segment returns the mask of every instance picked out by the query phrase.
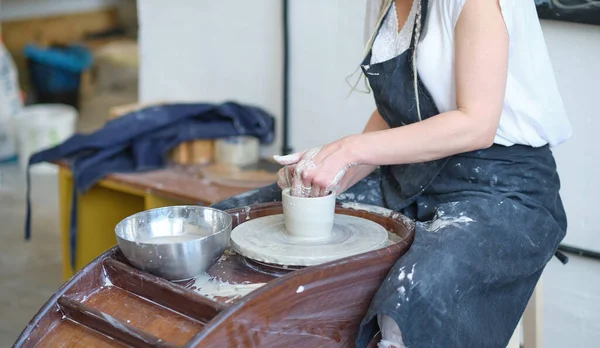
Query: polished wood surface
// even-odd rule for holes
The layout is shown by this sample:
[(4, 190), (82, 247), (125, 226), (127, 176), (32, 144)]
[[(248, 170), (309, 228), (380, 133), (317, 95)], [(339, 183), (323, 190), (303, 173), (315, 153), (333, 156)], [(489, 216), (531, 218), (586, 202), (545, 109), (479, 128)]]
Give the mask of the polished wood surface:
[[(142, 347), (352, 347), (361, 321), (377, 288), (397, 259), (407, 251), (414, 237), (414, 226), (399, 213), (386, 216), (338, 207), (337, 213), (364, 217), (377, 222), (401, 238), (399, 242), (385, 248), (316, 266), (275, 274), (250, 267), (243, 257), (232, 255), (224, 258), (206, 272), (232, 284), (261, 283), (267, 284), (241, 298), (231, 301), (226, 298), (208, 298), (192, 290), (193, 282), (172, 283), (133, 268), (117, 248), (113, 248), (88, 265), (65, 284), (44, 306), (25, 329), (16, 343), (17, 347), (53, 346), (58, 341), (61, 347), (115, 347), (119, 346)], [(234, 219), (234, 226), (254, 218), (281, 213), (281, 203), (270, 203), (229, 211)]]
[[(181, 314), (167, 308), (158, 305), (144, 298), (114, 286), (105, 287), (91, 295), (82, 303), (88, 306), (108, 315), (121, 322), (126, 323), (133, 327), (148, 333), (156, 337), (177, 345), (183, 345), (197, 334), (204, 325)], [(132, 315), (132, 311), (135, 311), (135, 315)]]
[[(190, 165), (171, 165), (168, 168), (144, 172), (122, 174), (116, 173), (108, 175), (97, 184), (107, 188), (139, 195), (150, 193), (172, 200), (184, 202), (194, 202), (198, 204), (209, 205), (244, 192), (248, 189), (243, 188), (226, 186), (211, 182), (203, 178), (200, 166)], [(68, 162), (61, 161), (56, 163), (71, 175)]]
[(127, 346), (92, 330), (71, 320), (66, 319), (58, 322), (54, 328), (42, 339), (36, 347), (43, 348), (51, 348), (62, 347), (65, 342), (65, 337), (69, 337), (69, 347), (86, 348), (90, 347), (101, 348), (126, 347)]

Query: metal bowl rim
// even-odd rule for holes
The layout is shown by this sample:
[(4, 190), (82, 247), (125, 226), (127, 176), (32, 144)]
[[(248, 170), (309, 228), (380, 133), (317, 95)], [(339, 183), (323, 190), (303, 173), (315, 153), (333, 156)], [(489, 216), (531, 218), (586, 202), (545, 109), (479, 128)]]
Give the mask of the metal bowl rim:
[(131, 215), (121, 220), (115, 227), (115, 234), (118, 240), (122, 240), (128, 242), (140, 244), (152, 244), (150, 243), (142, 243), (132, 240), (126, 238), (120, 235), (118, 231), (119, 227), (123, 225), (127, 221), (134, 218), (134, 217), (156, 211), (164, 210), (168, 210), (174, 208), (194, 208), (202, 210), (210, 210), (221, 213), (225, 214), (228, 218), (228, 222), (225, 227), (209, 235), (187, 241), (179, 242), (176, 244), (182, 244), (194, 242), (197, 242), (222, 233), (227, 230), (232, 228), (233, 220), (232, 216), (225, 211), (210, 207), (201, 206), (197, 205), (179, 205), (177, 206), (172, 206), (157, 208), (150, 209), (139, 212)]

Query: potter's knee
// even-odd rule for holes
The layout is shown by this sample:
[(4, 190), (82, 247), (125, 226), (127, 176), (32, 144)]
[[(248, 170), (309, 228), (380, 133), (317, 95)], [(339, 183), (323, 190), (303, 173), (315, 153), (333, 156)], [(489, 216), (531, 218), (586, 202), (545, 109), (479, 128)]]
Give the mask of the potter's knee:
[(397, 323), (391, 317), (384, 315), (378, 315), (377, 318), (381, 331), (382, 339), (378, 344), (378, 348), (404, 348), (406, 347), (403, 342), (402, 335), (401, 331)]
[[(418, 262), (409, 269), (405, 271), (406, 275), (404, 281), (404, 286), (423, 295), (441, 295), (452, 288), (456, 288), (457, 285), (467, 283), (471, 281), (472, 275), (466, 270), (463, 262), (452, 256), (444, 257), (439, 255), (431, 260), (423, 262)], [(404, 277), (401, 273), (399, 279)]]

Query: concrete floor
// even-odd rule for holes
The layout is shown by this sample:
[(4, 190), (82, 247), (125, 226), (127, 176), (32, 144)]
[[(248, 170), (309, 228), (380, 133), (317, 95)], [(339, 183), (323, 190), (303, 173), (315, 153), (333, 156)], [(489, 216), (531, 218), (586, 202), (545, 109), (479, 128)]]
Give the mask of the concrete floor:
[[(2, 239), (0, 246), (0, 347), (10, 347), (27, 324), (42, 306), (62, 284), (61, 253), (61, 244), (59, 231), (58, 200), (58, 180), (56, 175), (32, 175), (32, 239), (28, 242), (24, 242), (25, 200), (25, 177), (23, 172), (16, 164), (6, 165), (0, 164), (0, 235)], [(116, 105), (128, 104), (137, 100), (137, 90), (97, 94), (83, 100), (77, 127), (79, 132), (88, 132), (100, 127), (105, 123), (109, 108)]]
[(10, 347), (31, 318), (62, 283), (58, 211), (57, 176), (33, 177), (33, 237), (31, 242), (24, 242), (23, 227), (25, 216), (25, 187), (20, 170), (16, 165), (1, 168), (2, 181), (0, 188), (0, 233), (2, 240), (0, 247), (0, 347)]

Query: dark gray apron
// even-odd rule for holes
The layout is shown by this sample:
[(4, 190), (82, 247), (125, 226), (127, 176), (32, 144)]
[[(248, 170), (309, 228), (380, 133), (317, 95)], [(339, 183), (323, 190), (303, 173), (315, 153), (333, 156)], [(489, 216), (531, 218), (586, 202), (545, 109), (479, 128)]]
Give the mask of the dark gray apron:
[[(396, 264), (378, 291), (361, 326), (356, 346), (365, 347), (378, 330), (376, 316), (382, 314), (392, 317), (401, 329), (405, 345), (410, 348), (425, 347), (506, 347), (544, 267), (556, 250), (566, 231), (566, 216), (558, 193), (560, 185), (553, 156), (548, 147), (534, 148), (519, 145), (510, 147), (495, 145), (488, 149), (467, 153), (432, 162), (383, 167), (381, 181), (385, 205), (418, 221), (415, 241), (407, 253)], [(391, 60), (370, 65), (370, 53), (363, 63), (363, 70), (369, 80), (380, 114), (391, 127), (398, 127), (418, 121), (413, 82), (412, 50), (416, 49), (413, 41), (408, 51)], [(419, 79), (421, 118), (426, 119), (439, 113), (427, 89)], [(428, 0), (422, 0), (422, 29), (426, 24)]]
[[(415, 240), (408, 252), (396, 263), (379, 289), (363, 322), (356, 342), (358, 347), (366, 347), (379, 330), (376, 318), (379, 313), (394, 319), (401, 329), (405, 345), (410, 348), (466, 348), (505, 347), (516, 327), (543, 269), (556, 250), (566, 231), (566, 216), (558, 193), (560, 185), (553, 156), (548, 147), (536, 148), (516, 145), (511, 147), (495, 145), (488, 149), (462, 154), (431, 162), (383, 167), (338, 197), (340, 201), (351, 201), (382, 206), (401, 212), (417, 221)], [(370, 53), (363, 63), (363, 70), (369, 80), (379, 112), (390, 127), (398, 127), (419, 121), (415, 101), (411, 56), (415, 46), (413, 41), (408, 51), (388, 61), (370, 65)], [(220, 202), (215, 207), (225, 209), (280, 199), (281, 191), (273, 185)], [(437, 108), (423, 83), (419, 80), (421, 118), (425, 119), (439, 114)], [(422, 0), (422, 27), (425, 27), (428, 1)]]

